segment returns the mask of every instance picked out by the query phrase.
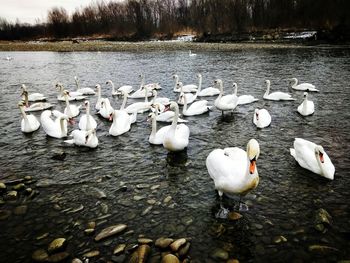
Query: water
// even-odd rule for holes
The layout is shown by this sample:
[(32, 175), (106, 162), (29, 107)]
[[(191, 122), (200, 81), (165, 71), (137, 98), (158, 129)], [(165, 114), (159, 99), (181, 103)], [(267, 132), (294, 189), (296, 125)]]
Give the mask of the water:
[[(30, 186), (41, 193), (29, 201), (21, 191), (16, 202), (6, 201), (0, 208), (11, 212), (24, 201), (28, 208), (24, 215), (12, 215), (1, 222), (0, 257), (8, 262), (29, 262), (33, 251), (40, 248), (46, 249), (48, 244), (57, 237), (68, 238), (67, 250), (72, 256), (81, 257), (88, 250), (99, 249), (101, 255), (90, 260), (111, 260), (113, 248), (119, 243), (134, 244), (140, 234), (153, 239), (163, 236), (191, 238), (191, 247), (188, 255), (196, 262), (217, 262), (211, 256), (218, 247), (228, 251), (230, 258), (236, 258), (243, 262), (288, 261), (308, 262), (313, 261), (333, 261), (349, 259), (349, 159), (350, 130), (349, 117), (350, 87), (350, 51), (346, 48), (303, 48), (299, 49), (253, 49), (228, 52), (197, 52), (197, 57), (189, 58), (187, 51), (169, 52), (78, 52), (74, 53), (24, 52), (0, 53), (0, 57), (12, 56), (12, 61), (2, 60), (0, 82), (1, 91), (0, 106), (1, 118), (0, 145), (1, 149), (0, 178), (4, 181), (29, 175), (35, 180)], [(158, 95), (174, 98), (172, 74), (177, 73), (185, 84), (197, 82), (195, 76), (200, 71), (203, 76), (203, 87), (211, 86), (215, 77), (223, 80), (226, 92), (231, 92), (232, 80), (238, 83), (238, 94), (251, 94), (260, 99), (257, 103), (238, 107), (232, 116), (222, 117), (218, 110), (202, 116), (188, 117), (191, 134), (187, 152), (175, 155), (169, 154), (164, 148), (149, 145), (150, 124), (146, 122), (147, 114), (138, 115), (138, 121), (127, 134), (117, 137), (108, 136), (109, 122), (98, 117), (99, 147), (93, 150), (64, 145), (63, 140), (46, 137), (42, 129), (30, 135), (23, 135), (20, 130), (20, 115), (17, 106), (21, 84), (25, 82), (30, 92), (43, 92), (56, 109), (63, 110), (65, 104), (57, 102), (54, 84), (58, 81), (62, 82), (71, 90), (75, 89), (73, 75), (80, 76), (81, 86), (93, 87), (100, 82), (103, 95), (111, 98), (111, 89), (103, 83), (110, 78), (117, 84), (139, 85), (138, 74), (145, 73), (147, 82), (159, 82), (163, 88)], [(259, 186), (244, 199), (250, 208), (239, 221), (219, 220), (214, 215), (219, 207), (219, 200), (205, 166), (205, 159), (211, 150), (230, 146), (246, 147), (249, 138), (255, 138), (260, 142), (261, 154), (257, 164), (260, 177)], [(288, 152), (296, 136), (323, 145), (336, 168), (335, 181), (329, 181), (300, 168)], [(302, 100), (302, 93), (290, 89), (285, 79), (292, 77), (312, 83), (322, 92), (309, 94), (317, 112), (312, 116), (303, 119), (295, 110)], [(133, 233), (116, 236), (109, 242), (93, 242), (93, 236), (83, 234), (88, 221), (97, 221), (96, 231), (117, 223), (125, 223)], [(271, 79), (271, 91), (291, 91), (297, 102), (274, 102), (261, 100), (265, 89), (264, 79)], [(271, 126), (261, 131), (252, 124), (253, 112), (256, 107), (265, 107), (273, 117)], [(323, 234), (314, 229), (314, 216), (319, 208), (325, 208), (333, 218), (331, 227)], [(309, 245), (327, 245), (338, 250), (319, 254), (308, 251)], [(50, 159), (58, 151), (63, 151), (67, 154), (64, 162)], [(236, 201), (225, 197), (224, 204), (232, 207)], [(101, 190), (107, 195), (107, 199), (100, 199), (97, 193)], [(288, 241), (275, 243), (278, 236), (284, 236)], [(118, 107), (122, 100), (113, 100), (112, 105)], [(152, 253), (157, 256), (161, 252), (153, 246)], [(49, 235), (43, 239), (37, 238), (45, 233)], [(163, 200), (169, 196), (171, 200), (167, 203)], [(96, 98), (91, 96), (92, 106)], [(211, 104), (215, 98), (209, 98)]]

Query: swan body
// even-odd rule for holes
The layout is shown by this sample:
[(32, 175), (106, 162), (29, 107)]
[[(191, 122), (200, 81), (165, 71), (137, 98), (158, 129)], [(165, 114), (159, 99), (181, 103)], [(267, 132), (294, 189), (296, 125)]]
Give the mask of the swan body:
[(195, 101), (187, 108), (187, 101), (186, 97), (184, 93), (181, 93), (180, 97), (183, 96), (184, 104), (183, 110), (182, 113), (185, 116), (189, 116), (200, 115), (205, 113), (209, 111), (212, 107), (207, 105), (209, 101), (205, 100)]
[(255, 109), (253, 120), (253, 123), (259, 128), (263, 128), (268, 127), (271, 123), (271, 116), (267, 110), (265, 109)]
[(24, 102), (20, 102), (18, 105), (21, 113), (22, 114), (21, 127), (21, 131), (24, 133), (30, 133), (35, 131), (39, 129), (40, 125), (40, 123), (34, 115), (27, 115), (24, 110)]
[(292, 78), (291, 81), (293, 82), (291, 87), (296, 90), (305, 91), (310, 91), (319, 92), (318, 88), (317, 90), (316, 88), (313, 84), (307, 83), (302, 83), (298, 84), (298, 82), (297, 78)]
[(188, 127), (184, 124), (177, 124), (179, 115), (179, 108), (177, 103), (175, 102), (171, 102), (170, 107), (171, 110), (174, 110), (175, 114), (174, 118), (171, 125), (170, 124), (169, 128), (164, 136), (163, 147), (169, 151), (179, 151), (183, 150), (187, 147), (189, 143), (189, 139), (190, 131)]
[(302, 103), (298, 106), (297, 110), (301, 115), (306, 116), (312, 115), (314, 112), (314, 105), (313, 101), (310, 101), (306, 98), (308, 97), (308, 93), (306, 91), (304, 94), (304, 99)]
[(92, 148), (96, 148), (98, 145), (98, 138), (97, 138), (95, 129), (91, 129), (93, 130), (84, 131), (86, 130), (75, 130), (71, 132), (70, 136), (74, 138), (72, 139), (63, 141), (66, 143), (70, 144), (74, 144), (78, 146), (82, 146)]
[(111, 115), (109, 120), (113, 119), (113, 122), (109, 130), (109, 134), (113, 136), (118, 136), (125, 133), (130, 130), (131, 126), (131, 119), (129, 114), (124, 110), (114, 110)]
[[(183, 93), (197, 92), (197, 85), (192, 84), (184, 85), (183, 86), (182, 82), (179, 82), (179, 78), (178, 75), (173, 75), (173, 77), (175, 80), (175, 85), (173, 91), (176, 92), (185, 92)], [(182, 85), (179, 85), (180, 84)]]
[(163, 127), (157, 131), (157, 124), (156, 117), (155, 113), (151, 113), (149, 116), (149, 117), (151, 120), (152, 124), (152, 128), (151, 133), (149, 137), (149, 143), (151, 144), (158, 145), (162, 145), (164, 140), (165, 135), (170, 127), (171, 126), (167, 126)]
[(197, 96), (214, 96), (219, 94), (220, 92), (221, 91), (217, 88), (212, 87), (206, 88), (202, 90), (201, 88), (202, 84), (202, 76), (203, 75), (199, 74), (197, 76), (199, 80), (199, 83), (197, 92)]
[(24, 111), (27, 112), (40, 111), (48, 109), (53, 107), (53, 105), (49, 103), (45, 102), (37, 102), (30, 105), (29, 105), (28, 101), (29, 101), (28, 97), (28, 93), (26, 90), (22, 92), (22, 98), (25, 106)]
[[(140, 87), (140, 88), (130, 95), (127, 97), (132, 98), (144, 98), (145, 96), (145, 92), (144, 87)], [(147, 96), (147, 97), (151, 97), (152, 96), (152, 92), (148, 91)]]
[(64, 114), (66, 114), (69, 118), (73, 118), (79, 115), (80, 113), (80, 111), (81, 105), (77, 106), (75, 105), (71, 105), (68, 98), (70, 95), (71, 94), (67, 91), (64, 91), (65, 100), (66, 102), (66, 106), (64, 110)]
[(254, 102), (259, 100), (255, 98), (251, 95), (243, 95), (239, 96), (237, 94), (238, 88), (237, 83), (233, 83), (234, 93), (237, 97), (238, 96), (238, 105), (241, 105), (253, 103)]
[[(124, 109), (127, 113), (136, 113), (134, 112), (142, 113), (148, 111), (150, 108), (150, 104), (151, 106), (152, 102), (148, 102), (148, 89), (149, 88), (145, 87), (143, 93), (144, 91), (144, 95), (145, 101), (143, 102), (137, 102), (132, 104), (128, 106)], [(153, 96), (153, 91), (152, 94)], [(125, 96), (124, 97), (125, 99)]]
[[(77, 101), (86, 99), (86, 98), (82, 93), (75, 91), (70, 91), (69, 93), (70, 95), (68, 99), (70, 101)], [(57, 97), (58, 100), (61, 101), (65, 101), (64, 90), (65, 90), (63, 85), (61, 83), (57, 83), (56, 86), (56, 88), (58, 88), (60, 93)]]
[(147, 88), (150, 91), (154, 90), (158, 90), (161, 89), (161, 85), (160, 87), (159, 83), (151, 83), (145, 84), (145, 79), (144, 74), (140, 74), (141, 82), (140, 86), (143, 87)]
[(327, 154), (324, 150), (322, 146), (301, 138), (295, 138), (294, 143), (294, 148), (290, 148), (290, 153), (295, 159), (301, 167), (311, 171), (316, 174), (318, 174), (328, 179), (333, 180), (334, 178), (335, 168)]
[(107, 82), (106, 80), (106, 84), (110, 84), (112, 87), (112, 96), (121, 95), (122, 95), (123, 90), (124, 91), (128, 94), (133, 91), (133, 89), (131, 85), (126, 85), (120, 86), (116, 91), (114, 83), (113, 84), (112, 80), (108, 80)]
[(191, 52), (191, 50), (189, 50), (189, 56), (192, 57), (197, 56), (197, 54)]
[[(39, 93), (32, 93), (30, 94), (28, 93), (28, 100), (29, 102), (44, 101), (47, 99), (43, 94)], [(22, 96), (25, 91), (28, 92), (25, 84), (22, 84), (21, 89), (22, 87)]]
[(101, 107), (98, 112), (103, 118), (108, 119), (110, 118), (110, 116), (114, 110), (110, 103), (110, 102), (108, 98), (102, 98), (101, 101)]
[(85, 114), (81, 116), (79, 121), (79, 125), (78, 125), (80, 130), (88, 131), (89, 130), (96, 129), (97, 125), (97, 124), (94, 118), (90, 114), (90, 105), (89, 101), (85, 101), (84, 103), (86, 110), (86, 114)]
[(223, 112), (225, 111), (229, 111), (233, 110), (237, 107), (238, 103), (238, 99), (236, 95), (232, 94), (233, 95), (229, 95), (223, 96), (223, 84), (221, 79), (217, 79), (214, 83), (219, 86), (220, 93), (216, 100), (215, 100), (214, 104), (216, 108)]
[(271, 81), (267, 80), (265, 81), (267, 85), (267, 89), (264, 95), (263, 96), (264, 99), (269, 100), (279, 101), (280, 100), (294, 100), (296, 99), (292, 98), (290, 94), (282, 92), (274, 92), (269, 94), (270, 90), (270, 82)]
[(237, 147), (234, 147), (222, 149), (214, 149), (208, 156), (206, 160), (206, 165), (209, 175), (214, 180), (215, 189), (218, 191), (220, 198), (224, 193), (229, 194), (235, 194), (244, 195), (251, 190), (255, 189), (259, 182), (259, 178), (256, 163), (260, 153), (260, 148), (258, 142), (254, 139), (252, 139), (248, 142), (246, 151)]
[(170, 99), (166, 97), (158, 97), (158, 94), (156, 90), (153, 90), (152, 92), (154, 97), (153, 98), (153, 103), (156, 103), (166, 105), (170, 104)]
[(54, 111), (57, 113), (53, 115), (55, 115), (57, 119), (53, 120), (51, 118), (51, 114), (54, 113), (49, 110), (46, 110), (42, 112), (40, 119), (41, 124), (43, 129), (48, 136), (56, 138), (62, 138), (67, 136), (67, 122), (70, 118), (66, 115), (61, 113), (59, 114), (58, 115), (58, 111)]
[[(185, 97), (188, 104), (189, 104), (195, 101), (197, 97), (195, 94), (189, 93), (185, 93), (181, 92), (179, 96), (179, 98), (177, 102), (180, 105), (184, 105), (184, 99)], [(180, 84), (181, 86), (181, 82), (179, 82)]]
[(81, 93), (83, 95), (95, 95), (95, 91), (91, 88), (86, 87), (84, 88), (80, 88), (80, 85), (79, 80), (77, 76), (74, 77), (77, 89), (76, 92)]

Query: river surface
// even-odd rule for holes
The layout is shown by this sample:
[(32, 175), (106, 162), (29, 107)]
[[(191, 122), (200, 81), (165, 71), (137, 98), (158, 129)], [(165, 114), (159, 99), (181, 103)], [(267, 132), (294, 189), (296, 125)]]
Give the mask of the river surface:
[[(155, 240), (160, 237), (189, 238), (191, 245), (188, 256), (194, 262), (225, 262), (225, 258), (237, 259), (241, 262), (330, 262), (350, 259), (350, 173), (349, 157), (350, 147), (350, 48), (315, 47), (291, 49), (252, 49), (221, 52), (196, 52), (198, 56), (190, 57), (186, 51), (138, 52), (1, 52), (0, 85), (0, 125), (0, 182), (9, 182), (6, 190), (12, 190), (11, 180), (32, 176), (25, 185), (40, 194), (29, 197), (21, 189), (16, 200), (1, 202), (0, 209), (4, 215), (0, 221), (0, 262), (30, 262), (33, 251), (47, 248), (48, 244), (57, 237), (67, 238), (67, 250), (71, 257), (83, 258), (83, 254), (91, 250), (100, 250), (99, 256), (91, 258), (89, 262), (103, 262), (113, 259), (113, 248), (119, 243), (136, 244), (140, 235)], [(93, 88), (98, 82), (102, 87), (102, 95), (110, 98), (114, 107), (119, 107), (121, 100), (112, 99), (110, 87), (104, 84), (109, 78), (117, 84), (139, 86), (139, 73), (145, 73), (146, 82), (159, 82), (163, 88), (158, 95), (174, 99), (172, 74), (177, 73), (184, 84), (197, 83), (196, 75), (199, 71), (203, 76), (203, 88), (211, 86), (215, 78), (222, 78), (226, 93), (232, 93), (232, 81), (238, 82), (238, 94), (250, 94), (260, 99), (255, 103), (237, 107), (233, 114), (222, 116), (218, 109), (202, 116), (186, 117), (191, 133), (187, 151), (171, 155), (161, 146), (152, 146), (147, 142), (151, 126), (146, 120), (148, 114), (139, 114), (137, 122), (128, 133), (116, 138), (108, 134), (110, 122), (94, 115), (98, 122), (99, 147), (93, 150), (66, 145), (63, 140), (48, 138), (42, 129), (25, 136), (20, 129), (20, 114), (17, 103), (20, 98), (20, 85), (25, 82), (30, 92), (43, 92), (58, 111), (64, 109), (64, 103), (57, 101), (55, 83), (61, 81), (70, 91), (75, 89), (73, 76), (78, 75), (82, 86)], [(250, 138), (257, 138), (262, 152), (257, 162), (260, 179), (258, 187), (243, 199), (250, 210), (238, 212), (244, 217), (237, 220), (218, 219), (214, 216), (219, 207), (219, 199), (205, 165), (206, 158), (213, 149), (238, 146), (244, 149)], [(336, 168), (335, 179), (330, 181), (301, 168), (288, 153), (296, 136), (323, 145)], [(290, 88), (286, 79), (292, 77), (315, 84), (320, 92), (310, 94), (309, 99), (315, 102), (315, 114), (308, 117), (301, 117), (295, 110), (302, 101), (303, 93)], [(85, 235), (84, 230), (89, 221), (97, 222), (96, 233), (108, 226), (120, 223), (127, 224), (128, 230), (105, 241), (94, 242), (94, 235)], [(271, 91), (290, 92), (297, 101), (274, 102), (261, 99), (265, 90), (265, 79), (271, 79)], [(271, 127), (259, 130), (252, 122), (254, 108), (266, 108), (272, 116)], [(333, 217), (329, 225), (325, 224), (324, 233), (315, 229), (315, 217), (321, 207)], [(152, 245), (151, 261), (156, 263), (161, 251)], [(224, 197), (224, 205), (233, 209), (238, 200)], [(65, 152), (67, 157), (62, 161), (51, 158), (59, 152)], [(26, 206), (26, 211), (18, 212), (18, 206)], [(97, 96), (91, 96), (92, 109)], [(327, 246), (322, 251), (313, 245)], [(11, 56), (14, 60), (6, 61), (5, 56)], [(69, 125), (69, 132), (78, 127)], [(212, 105), (215, 98), (207, 98)]]

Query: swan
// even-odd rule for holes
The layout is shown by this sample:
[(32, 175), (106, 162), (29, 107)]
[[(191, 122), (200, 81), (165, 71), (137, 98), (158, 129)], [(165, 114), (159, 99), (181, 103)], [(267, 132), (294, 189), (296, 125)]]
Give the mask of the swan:
[(80, 113), (80, 111), (81, 105), (78, 106), (74, 105), (70, 105), (69, 101), (70, 91), (69, 93), (66, 89), (64, 92), (64, 94), (66, 105), (66, 106), (64, 110), (64, 114), (66, 114), (69, 118), (73, 118), (79, 115)]
[(206, 100), (202, 100), (193, 102), (189, 107), (188, 109), (187, 106), (187, 99), (184, 93), (181, 93), (180, 98), (180, 99), (184, 101), (184, 104), (182, 114), (185, 116), (189, 116), (200, 115), (205, 113), (211, 110), (212, 106), (208, 106), (208, 101)]
[(124, 85), (120, 87), (116, 90), (115, 87), (114, 82), (113, 84), (112, 80), (107, 80), (106, 82), (107, 86), (109, 83), (112, 87), (112, 96), (121, 95), (122, 95), (122, 91), (124, 91), (128, 94), (133, 91), (133, 89), (131, 85)]
[(124, 110), (115, 110), (111, 113), (110, 118), (110, 120), (113, 120), (113, 122), (109, 130), (109, 134), (113, 136), (118, 136), (130, 130), (131, 124), (131, 119), (129, 114)]
[[(128, 106), (124, 109), (127, 113), (133, 113), (137, 112), (140, 113), (148, 111), (150, 109), (150, 105), (151, 105), (153, 101), (151, 102), (148, 101), (148, 89), (146, 86), (144, 89), (144, 95), (145, 101), (143, 102), (137, 102), (132, 104)], [(151, 93), (152, 95), (154, 94), (152, 93)]]
[(169, 127), (164, 138), (163, 144), (164, 148), (168, 150), (169, 151), (179, 151), (183, 150), (188, 146), (189, 142), (189, 138), (190, 132), (189, 128), (185, 124), (181, 124), (177, 125), (179, 114), (179, 108), (177, 103), (175, 102), (171, 102), (170, 105), (170, 110), (174, 110), (175, 114), (172, 123)]
[(271, 117), (269, 113), (266, 109), (255, 109), (253, 119), (253, 123), (259, 128), (263, 128), (268, 127), (271, 123)]
[(152, 102), (155, 103), (166, 105), (168, 105), (170, 103), (170, 99), (166, 97), (158, 97), (158, 94), (156, 90), (154, 90), (152, 91), (153, 95), (153, 99)]
[[(173, 111), (168, 110), (163, 112), (159, 108), (159, 104), (151, 104), (154, 105), (154, 108), (152, 108), (152, 111), (154, 111), (156, 115), (156, 121), (161, 122), (172, 122), (175, 116), (175, 112)], [(184, 120), (180, 118), (178, 118), (178, 123), (184, 123), (189, 121), (185, 120)]]
[[(185, 96), (188, 104), (189, 104), (196, 100), (198, 92), (194, 93), (196, 94), (191, 93), (187, 93), (181, 92), (180, 93), (177, 103), (180, 105), (184, 105), (184, 98)], [(178, 85), (180, 88), (181, 91), (182, 89), (182, 82), (179, 82)]]
[(170, 127), (171, 126), (167, 126), (163, 127), (157, 131), (157, 122), (155, 112), (154, 114), (153, 112), (149, 114), (149, 119), (150, 119), (152, 124), (152, 128), (151, 133), (149, 137), (149, 143), (151, 144), (158, 145), (162, 145), (164, 140), (165, 134), (166, 134)]
[(220, 93), (214, 103), (215, 107), (221, 111), (223, 115), (224, 111), (229, 111), (233, 110), (237, 107), (238, 103), (238, 99), (236, 95), (232, 94), (233, 95), (227, 95), (223, 96), (223, 83), (221, 79), (218, 79), (214, 81), (214, 85), (218, 85), (219, 87)]
[[(223, 193), (230, 195), (237, 194), (241, 196), (246, 194), (257, 187), (259, 182), (259, 178), (256, 163), (260, 153), (259, 143), (254, 139), (252, 139), (248, 142), (246, 151), (237, 147), (233, 147), (222, 149), (215, 149), (206, 157), (206, 165), (209, 175), (213, 179), (215, 187), (219, 195), (221, 201), (222, 199)], [(222, 206), (217, 216), (225, 218), (229, 211)]]
[[(135, 98), (133, 99), (140, 98), (144, 98), (145, 96), (145, 91), (143, 86), (140, 87), (140, 88), (130, 95), (127, 96), (130, 98)], [(148, 89), (147, 97), (151, 97), (153, 95), (152, 92), (151, 93)]]
[(101, 87), (98, 83), (95, 87), (95, 88), (97, 91), (97, 102), (96, 100), (95, 108), (96, 110), (100, 110), (101, 106), (102, 99), (101, 94)]
[(23, 84), (21, 85), (22, 93), (22, 97), (24, 92), (27, 92), (28, 96), (28, 100), (29, 102), (44, 101), (47, 99), (43, 94), (39, 93), (33, 93), (29, 94), (27, 90), (27, 88), (25, 84)]
[(316, 87), (312, 84), (308, 83), (304, 83), (298, 84), (298, 82), (297, 78), (293, 78), (289, 80), (292, 82), (291, 87), (296, 90), (307, 91), (312, 91), (319, 92), (319, 90), (315, 88)]
[(103, 118), (108, 119), (109, 119), (111, 114), (114, 110), (110, 103), (109, 99), (107, 98), (102, 98), (101, 101), (101, 107), (98, 112)]
[(96, 148), (98, 145), (98, 138), (97, 138), (95, 129), (92, 129), (87, 131), (85, 130), (73, 130), (70, 135), (73, 139), (63, 141), (66, 143), (70, 144), (74, 144), (78, 146), (83, 146), (91, 148)]
[[(183, 93), (197, 92), (197, 88), (199, 88), (195, 85), (194, 84), (182, 85), (182, 81), (181, 83), (181, 87), (179, 84), (179, 79), (178, 75), (174, 74), (173, 77), (175, 79), (175, 83), (173, 91), (176, 92), (185, 92)], [(181, 89), (182, 87), (182, 91)]]
[(94, 118), (90, 114), (90, 105), (89, 101), (85, 101), (84, 104), (86, 110), (86, 114), (85, 114), (80, 117), (79, 124), (79, 129), (87, 131), (92, 129), (96, 129), (97, 125), (97, 124)]
[(270, 80), (266, 80), (265, 82), (267, 85), (267, 89), (264, 95), (263, 96), (264, 99), (269, 100), (279, 101), (280, 100), (294, 100), (296, 99), (292, 98), (290, 94), (282, 92), (274, 92), (269, 94), (270, 90)]
[[(69, 101), (74, 101), (83, 100), (87, 98), (82, 94), (82, 93), (74, 91), (71, 91), (70, 94)], [(60, 93), (61, 94), (57, 95), (57, 100), (61, 101), (65, 101), (64, 92), (65, 89), (63, 85), (64, 84), (58, 83), (57, 82), (56, 87)]]
[(81, 93), (83, 95), (95, 95), (95, 91), (91, 88), (85, 87), (87, 88), (80, 88), (80, 85), (79, 80), (77, 76), (75, 76), (74, 79), (75, 79), (75, 83), (77, 88), (76, 92)]
[(37, 102), (30, 105), (29, 106), (28, 99), (28, 93), (27, 91), (23, 91), (22, 94), (22, 100), (24, 101), (25, 109), (24, 107), (25, 112), (41, 111), (44, 110), (48, 109), (53, 107), (53, 105), (49, 103), (45, 102)]
[[(240, 95), (242, 96), (238, 96), (238, 105), (242, 105), (252, 103), (256, 101), (257, 101), (259, 100), (255, 98), (251, 95)], [(237, 93), (238, 89), (237, 83), (233, 83), (234, 93), (237, 97)]]
[(189, 56), (192, 57), (197, 56), (197, 54), (191, 52), (191, 50), (189, 50)]
[[(127, 92), (122, 90), (121, 93), (123, 96), (123, 100), (122, 104), (120, 108), (120, 110), (124, 110), (127, 102), (128, 94)], [(138, 112), (137, 111), (130, 114), (129, 113), (130, 118), (130, 122), (131, 124), (136, 123), (137, 119), (137, 114)]]
[(22, 100), (18, 105), (19, 108), (23, 118), (22, 117), (21, 124), (21, 131), (24, 133), (30, 133), (35, 131), (39, 129), (40, 125), (40, 123), (34, 115), (27, 115), (24, 110), (24, 103)]
[(212, 87), (209, 87), (202, 90), (201, 88), (202, 84), (202, 75), (200, 74), (198, 74), (199, 81), (198, 90), (198, 96), (204, 97), (205, 96), (214, 96), (219, 94), (220, 92), (220, 90), (216, 88)]
[(306, 91), (304, 94), (304, 99), (302, 103), (298, 106), (297, 110), (301, 115), (305, 116), (312, 115), (314, 112), (314, 105), (313, 101), (310, 101), (306, 98), (308, 98), (308, 94)]
[(295, 138), (294, 143), (294, 148), (290, 148), (290, 153), (295, 159), (299, 164), (302, 167), (326, 178), (332, 180), (334, 179), (335, 168), (327, 154), (324, 150), (322, 146), (301, 138)]
[(152, 83), (144, 84), (145, 80), (144, 74), (140, 74), (141, 82), (140, 86), (147, 87), (149, 91), (150, 90), (155, 90), (153, 89), (157, 90), (161, 89), (161, 85), (160, 87), (159, 83)]
[(46, 111), (43, 111), (40, 117), (40, 121), (43, 128), (46, 134), (51, 137), (58, 138), (62, 138), (67, 136), (67, 121), (70, 119), (67, 115), (60, 113), (60, 115), (58, 111), (55, 111), (56, 120), (55, 118), (54, 122), (51, 118), (52, 111), (48, 110), (44, 110)]

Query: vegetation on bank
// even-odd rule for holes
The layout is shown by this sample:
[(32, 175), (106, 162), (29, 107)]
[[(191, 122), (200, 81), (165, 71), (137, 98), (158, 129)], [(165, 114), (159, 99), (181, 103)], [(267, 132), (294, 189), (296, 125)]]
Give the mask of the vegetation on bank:
[(346, 15), (350, 7), (350, 1), (345, 0), (207, 0), (127, 0), (125, 1), (107, 1), (92, 2), (89, 6), (78, 9), (71, 15), (63, 8), (57, 7), (47, 12), (47, 21), (33, 25), (20, 23), (8, 23), (5, 19), (0, 19), (0, 40), (23, 40), (79, 38), (84, 38), (99, 35), (111, 40), (126, 41), (140, 41), (154, 38), (162, 40), (171, 39), (181, 32), (190, 32), (198, 37), (197, 40), (202, 42), (219, 41), (242, 41), (254, 39), (262, 35), (269, 35), (273, 39), (283, 31), (295, 31), (314, 30), (318, 32), (318, 37), (326, 41), (346, 41), (350, 39), (350, 16)]

